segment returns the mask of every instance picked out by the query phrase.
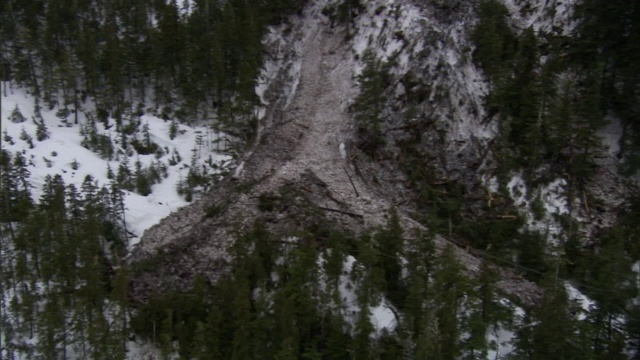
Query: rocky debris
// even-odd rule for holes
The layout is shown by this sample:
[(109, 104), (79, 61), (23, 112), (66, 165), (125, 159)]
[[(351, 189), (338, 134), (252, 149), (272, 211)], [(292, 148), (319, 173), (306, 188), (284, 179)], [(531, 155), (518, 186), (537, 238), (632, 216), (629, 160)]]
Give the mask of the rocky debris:
[[(135, 266), (132, 278), (133, 298), (143, 302), (154, 292), (188, 289), (197, 276), (202, 276), (213, 283), (227, 270), (230, 258), (229, 248), (238, 234), (250, 229), (256, 219), (264, 220), (269, 230), (281, 234), (297, 229), (311, 229), (326, 218), (354, 232), (385, 224), (389, 208), (397, 207), (402, 225), (409, 234), (424, 227), (404, 212), (410, 192), (397, 182), (401, 176), (390, 166), (369, 161), (350, 146), (354, 133), (354, 125), (347, 109), (357, 93), (354, 73), (357, 64), (344, 29), (331, 27), (329, 20), (320, 14), (320, 5), (310, 5), (301, 17), (291, 21), (290, 48), (277, 48), (271, 58), (287, 59), (299, 67), (300, 79), (293, 77), (291, 67), (283, 66), (280, 72), (290, 74), (272, 77), (273, 84), (264, 84), (263, 100), (268, 98), (266, 116), (262, 119), (255, 146), (242, 161), (242, 169), (224, 181), (213, 193), (178, 211), (147, 231), (127, 260)], [(500, 284), (503, 291), (530, 302), (539, 296), (536, 287), (528, 281), (516, 277), (505, 270), (505, 276)], [(478, 272), (480, 259), (462, 248), (456, 248), (456, 253), (472, 274)], [(436, 243), (440, 249), (448, 243), (443, 237), (436, 237)], [(283, 93), (279, 96), (270, 92), (285, 88), (292, 90), (292, 94)]]

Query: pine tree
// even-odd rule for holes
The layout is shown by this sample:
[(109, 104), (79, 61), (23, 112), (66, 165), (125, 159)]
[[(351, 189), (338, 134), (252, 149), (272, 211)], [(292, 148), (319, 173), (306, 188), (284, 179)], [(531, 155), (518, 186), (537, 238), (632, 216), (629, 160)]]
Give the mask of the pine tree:
[(363, 360), (372, 358), (372, 346), (370, 337), (374, 331), (374, 328), (370, 320), (371, 313), (369, 307), (370, 303), (366, 295), (358, 298), (358, 303), (359, 311), (354, 330), (354, 335), (352, 343), (353, 351), (352, 349), (353, 358), (358, 360), (362, 359)]
[(199, 321), (196, 323), (196, 327), (193, 338), (193, 342), (191, 346), (193, 357), (198, 360), (203, 360), (211, 358), (210, 354), (209, 354), (207, 337), (206, 328), (205, 324)]
[(422, 331), (424, 324), (424, 318), (428, 310), (426, 303), (427, 299), (431, 298), (431, 280), (434, 268), (435, 252), (435, 246), (433, 240), (433, 236), (427, 233), (418, 233), (413, 238), (409, 238), (409, 243), (407, 247), (406, 252), (408, 278), (406, 279), (407, 295), (404, 305), (408, 330), (412, 335), (412, 339), (417, 343), (419, 338), (423, 336)]
[(128, 316), (129, 302), (129, 283), (128, 272), (125, 266), (121, 266), (113, 280), (113, 286), (111, 298), (114, 303), (111, 313), (112, 321), (110, 328), (111, 339), (113, 343), (113, 351), (111, 355), (115, 359), (125, 359), (127, 346), (129, 326)]
[(358, 75), (358, 80), (360, 91), (352, 107), (359, 129), (360, 147), (368, 153), (372, 155), (384, 145), (384, 140), (382, 135), (383, 113), (385, 101), (384, 98), (384, 91), (387, 85), (389, 75), (388, 70), (389, 64), (385, 63), (376, 57), (373, 49), (367, 49), (363, 55), (362, 60), (365, 66), (361, 74)]
[(541, 234), (528, 231), (523, 231), (518, 241), (517, 247), (519, 252), (517, 257), (519, 265), (525, 269), (525, 278), (535, 281), (541, 279), (544, 273), (548, 270), (548, 266), (546, 262), (546, 256), (545, 251), (546, 245), (546, 240)]
[(27, 133), (25, 129), (23, 128), (22, 128), (20, 136), (20, 139), (24, 141), (28, 144), (30, 149), (33, 149), (35, 146), (33, 142), (33, 139), (31, 135)]
[(449, 243), (436, 262), (436, 269), (434, 275), (434, 280), (433, 289), (437, 307), (435, 311), (437, 318), (439, 335), (441, 343), (441, 355), (443, 360), (452, 360), (458, 357), (461, 349), (460, 340), (460, 335), (463, 328), (458, 316), (463, 302), (463, 298), (468, 290), (468, 279), (463, 275), (461, 266), (455, 256), (454, 249)]
[(128, 157), (125, 156), (120, 163), (118, 169), (116, 176), (116, 182), (120, 188), (132, 191), (134, 190), (133, 176), (129, 167)]
[(17, 104), (14, 109), (12, 111), (10, 117), (9, 115), (9, 120), (13, 122), (14, 123), (21, 123), (26, 121), (27, 120), (26, 118), (21, 112)]
[(13, 158), (6, 150), (2, 149), (0, 152), (0, 175), (1, 179), (0, 198), (2, 205), (0, 208), (0, 222), (8, 222), (9, 230), (13, 233), (11, 222), (16, 222), (25, 219), (28, 215), (34, 204), (31, 195), (31, 185), (29, 181), (30, 173), (27, 167), (27, 163), (22, 153), (17, 152)]
[(538, 321), (533, 327), (531, 333), (531, 338), (533, 350), (533, 359), (571, 359), (586, 358), (585, 350), (575, 347), (580, 342), (576, 340), (578, 334), (576, 320), (572, 318), (567, 295), (564, 286), (553, 277), (550, 273), (544, 281), (544, 298), (540, 307), (533, 312), (534, 318)]
[(475, 288), (470, 295), (471, 299), (469, 307), (470, 316), (467, 324), (469, 335), (464, 344), (466, 355), (471, 359), (485, 357), (491, 345), (487, 342), (487, 333), (489, 329), (502, 322), (507, 322), (511, 317), (510, 312), (500, 302), (496, 290), (496, 284), (499, 279), (499, 273), (496, 268), (485, 259), (481, 263), (480, 273), (478, 277), (472, 284)]
[(251, 343), (251, 302), (250, 304), (251, 291), (246, 274), (237, 274), (236, 282), (236, 286), (234, 298), (234, 310), (232, 315), (234, 328), (231, 359), (236, 360), (251, 359), (251, 351), (247, 345)]
[(169, 129), (169, 136), (171, 140), (175, 139), (177, 135), (177, 132), (178, 128), (175, 119), (171, 121)]
[(36, 139), (39, 141), (43, 141), (49, 138), (49, 137), (46, 125), (45, 126), (44, 120), (39, 121), (38, 123), (34, 117), (34, 122), (35, 122), (37, 126), (36, 131)]
[(400, 256), (404, 245), (403, 231), (398, 214), (395, 208), (392, 208), (389, 213), (389, 217), (387, 226), (376, 234), (376, 239), (379, 247), (380, 257), (379, 264), (384, 272), (387, 297), (396, 304), (401, 304), (406, 296), (406, 290), (402, 285), (401, 272), (402, 272)]
[(635, 278), (631, 269), (632, 262), (624, 250), (623, 239), (624, 235), (620, 229), (612, 229), (608, 235), (602, 239), (603, 243), (599, 253), (593, 257), (589, 271), (588, 283), (592, 288), (597, 290), (590, 291), (586, 289), (591, 297), (596, 301), (597, 307), (590, 312), (595, 330), (594, 348), (597, 355), (613, 359), (623, 357), (624, 341), (615, 323), (615, 318), (625, 313), (626, 305), (637, 293)]
[(136, 187), (137, 192), (142, 195), (145, 196), (149, 195), (151, 192), (152, 181), (149, 177), (147, 173), (146, 169), (142, 169), (142, 166), (138, 158), (135, 164), (135, 170), (134, 175)]
[(344, 332), (345, 326), (344, 319), (341, 314), (337, 313), (329, 314), (329, 323), (328, 336), (324, 353), (327, 359), (334, 360), (348, 358), (348, 349), (351, 348), (349, 335)]
[(510, 28), (506, 20), (508, 13), (508, 9), (503, 4), (496, 0), (485, 0), (480, 3), (479, 10), (480, 22), (473, 31), (472, 38), (476, 46), (473, 56), (475, 62), (479, 63), (493, 84), (497, 84), (504, 74), (504, 70), (515, 51), (515, 37)]

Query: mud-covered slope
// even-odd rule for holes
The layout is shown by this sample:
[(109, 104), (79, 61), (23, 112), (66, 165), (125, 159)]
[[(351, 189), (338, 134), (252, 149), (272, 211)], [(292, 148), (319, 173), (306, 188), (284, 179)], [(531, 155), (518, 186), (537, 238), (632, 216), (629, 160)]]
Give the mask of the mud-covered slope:
[[(402, 225), (410, 236), (423, 226), (409, 216), (411, 192), (404, 188), (401, 174), (391, 167), (384, 167), (367, 159), (352, 145), (356, 127), (348, 109), (358, 91), (355, 76), (361, 66), (358, 61), (362, 40), (369, 28), (362, 25), (363, 34), (348, 34), (345, 26), (333, 26), (330, 19), (322, 14), (323, 4), (319, 2), (306, 7), (302, 15), (272, 32), (265, 41), (268, 53), (263, 81), (258, 89), (265, 103), (256, 145), (248, 153), (233, 176), (225, 180), (214, 192), (190, 206), (180, 210), (146, 232), (140, 244), (132, 253), (129, 260), (136, 268), (132, 281), (134, 296), (142, 300), (154, 292), (188, 289), (196, 276), (201, 275), (213, 282), (226, 271), (230, 259), (229, 248), (237, 236), (251, 227), (257, 219), (264, 221), (272, 232), (280, 235), (296, 234), (332, 223), (354, 232), (384, 224), (389, 210), (398, 207)], [(526, 281), (505, 272), (500, 285), (506, 291), (529, 301), (537, 296), (536, 287)], [(458, 256), (473, 274), (479, 267), (479, 259), (464, 249), (457, 249)], [(418, 9), (406, 3), (408, 17), (416, 17)], [(448, 241), (437, 236), (437, 245), (442, 248)], [(410, 27), (415, 19), (409, 18), (403, 26)]]

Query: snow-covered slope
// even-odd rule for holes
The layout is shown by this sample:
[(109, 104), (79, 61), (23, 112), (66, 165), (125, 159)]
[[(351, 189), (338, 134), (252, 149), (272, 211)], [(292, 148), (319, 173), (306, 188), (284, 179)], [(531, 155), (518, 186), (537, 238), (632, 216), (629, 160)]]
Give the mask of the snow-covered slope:
[[(110, 118), (106, 129), (102, 122), (96, 123), (99, 134), (105, 135), (112, 139), (116, 150), (111, 162), (81, 145), (82, 140), (81, 129), (87, 122), (85, 112), (79, 113), (79, 124), (73, 124), (73, 116), (64, 122), (56, 116), (57, 109), (42, 109), (41, 113), (48, 132), (48, 138), (42, 141), (36, 140), (35, 105), (34, 97), (20, 89), (12, 89), (9, 85), (2, 84), (7, 93), (3, 93), (1, 118), (3, 135), (2, 148), (10, 153), (21, 152), (28, 161), (33, 198), (37, 201), (42, 193), (42, 186), (47, 175), (60, 174), (66, 184), (74, 184), (78, 189), (87, 175), (92, 176), (100, 186), (109, 185), (112, 181), (108, 176), (108, 167), (115, 173), (125, 157), (114, 125), (116, 120)], [(130, 237), (130, 246), (135, 245), (143, 234), (145, 230), (179, 208), (189, 203), (177, 191), (177, 184), (186, 177), (195, 148), (196, 166), (201, 166), (210, 159), (222, 169), (231, 162), (231, 157), (215, 150), (220, 148), (217, 143), (218, 135), (206, 126), (192, 127), (179, 124), (176, 138), (171, 140), (169, 135), (171, 122), (152, 115), (144, 115), (140, 117), (141, 124), (148, 124), (151, 141), (157, 144), (166, 153), (161, 157), (157, 158), (156, 154), (130, 156), (128, 162), (133, 172), (134, 164), (139, 161), (144, 169), (155, 162), (161, 162), (167, 166), (167, 177), (158, 184), (153, 185), (151, 194), (145, 196), (126, 190), (126, 212), (125, 216)], [(23, 122), (15, 123), (8, 119), (16, 108), (27, 119)], [(177, 152), (183, 161), (174, 165), (169, 165), (169, 158)], [(20, 138), (23, 131), (31, 137), (32, 149), (29, 142)]]

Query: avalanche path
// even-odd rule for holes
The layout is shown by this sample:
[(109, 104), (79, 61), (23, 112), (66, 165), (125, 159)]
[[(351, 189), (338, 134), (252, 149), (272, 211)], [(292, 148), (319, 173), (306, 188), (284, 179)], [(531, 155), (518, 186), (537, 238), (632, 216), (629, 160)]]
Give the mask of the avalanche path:
[[(320, 217), (332, 219), (345, 228), (357, 232), (373, 226), (384, 225), (389, 211), (394, 205), (390, 197), (395, 191), (383, 183), (373, 186), (371, 179), (364, 178), (353, 161), (350, 140), (354, 133), (354, 124), (349, 113), (349, 103), (358, 93), (354, 73), (356, 62), (352, 51), (353, 45), (347, 38), (344, 28), (332, 27), (317, 6), (308, 8), (301, 17), (293, 21), (289, 44), (280, 45), (291, 49), (291, 60), (299, 65), (299, 83), (293, 87), (293, 97), (275, 92), (258, 129), (256, 142), (238, 167), (235, 174), (224, 181), (214, 193), (178, 211), (147, 231), (129, 258), (130, 263), (152, 260), (153, 266), (137, 272), (133, 277), (133, 297), (143, 301), (153, 292), (189, 288), (195, 276), (203, 275), (213, 282), (228, 269), (230, 257), (228, 249), (240, 231), (249, 230), (257, 218), (263, 220), (272, 232), (282, 234), (298, 229), (309, 229), (322, 225)], [(515, 295), (527, 303), (539, 297), (536, 286), (504, 270), (499, 286), (507, 293)], [(456, 254), (472, 274), (478, 271), (481, 259), (456, 246)], [(408, 236), (423, 227), (399, 209), (401, 222)], [(264, 199), (281, 199), (274, 211), (266, 212), (259, 207)], [(440, 249), (448, 242), (439, 235), (435, 241)]]

